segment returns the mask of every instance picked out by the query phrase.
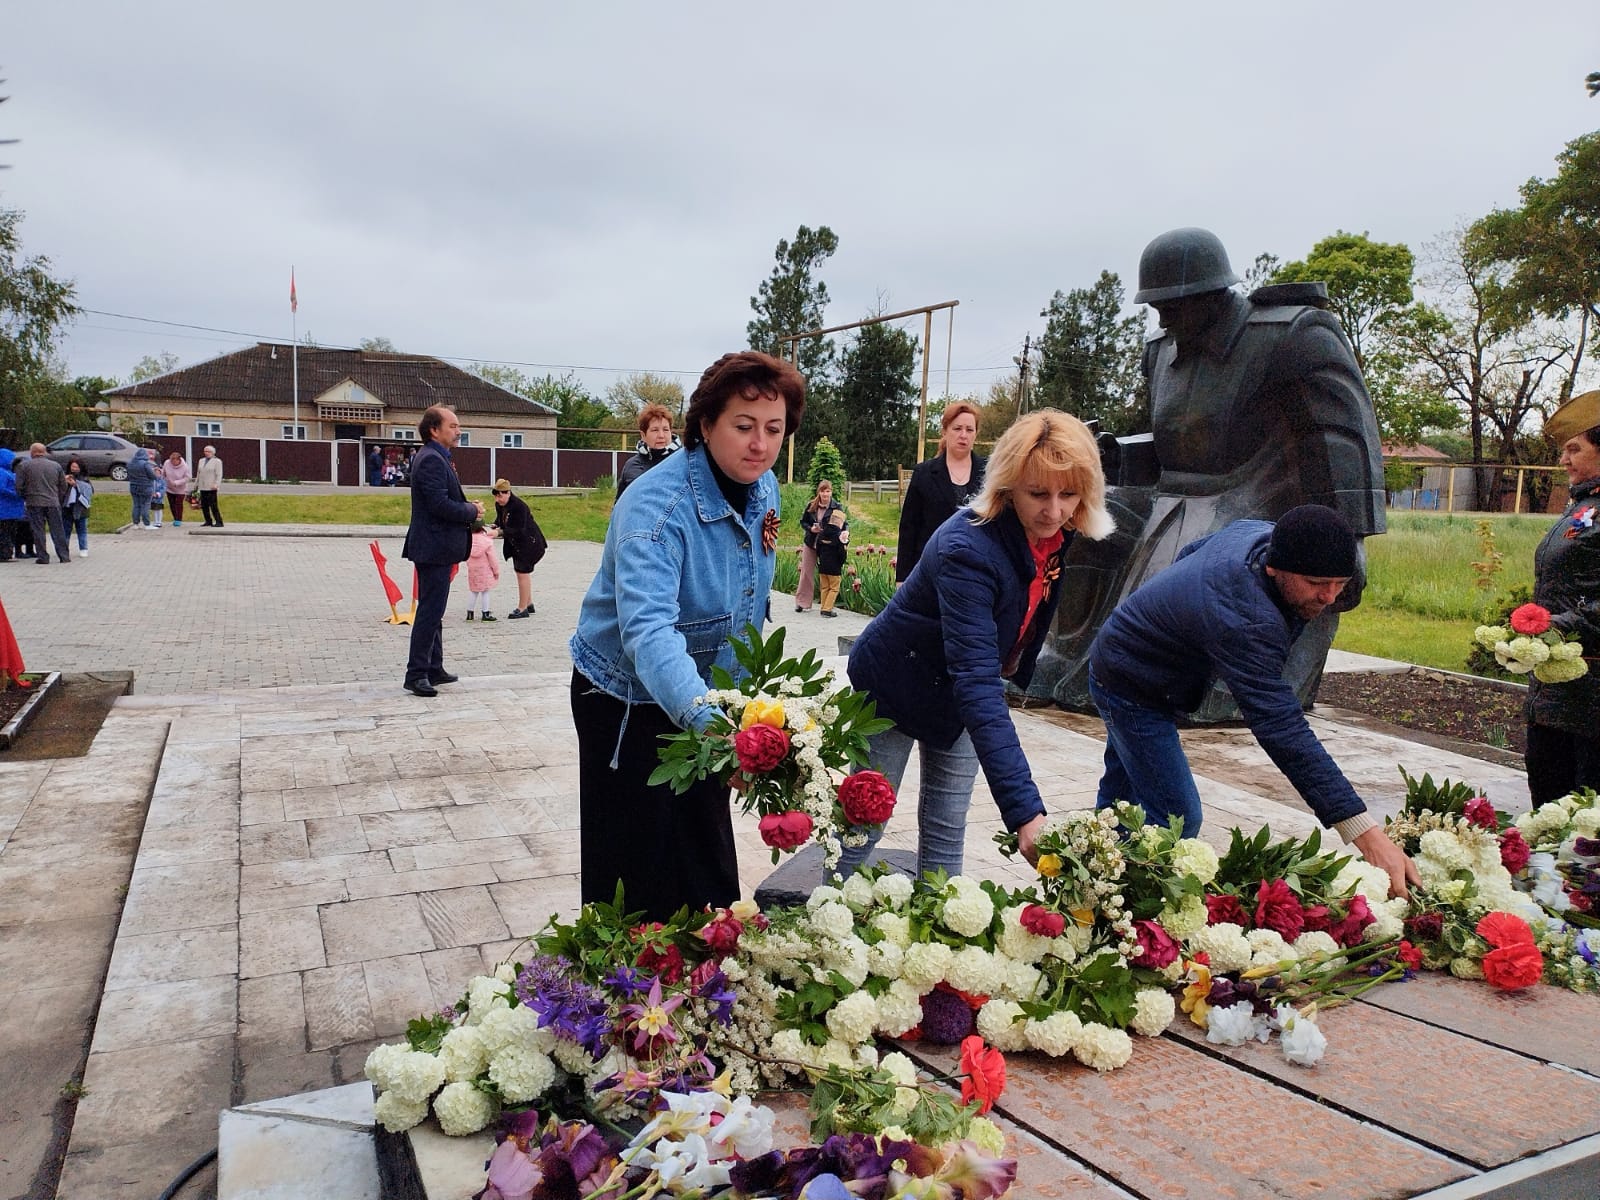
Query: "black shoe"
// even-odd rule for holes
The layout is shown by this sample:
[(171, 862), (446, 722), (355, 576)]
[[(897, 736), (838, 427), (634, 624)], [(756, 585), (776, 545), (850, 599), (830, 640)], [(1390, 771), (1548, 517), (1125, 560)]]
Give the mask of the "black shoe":
[(479, 619), (483, 622), (496, 622), (498, 619), (488, 612), (484, 612)]
[(475, 618), (475, 614), (470, 609), (466, 615), (466, 620), (471, 623)]
[(50, 565), (50, 559), (47, 557), (43, 558), (38, 558), (35, 560), (38, 565)]
[(434, 685), (452, 684), (459, 681), (459, 676), (455, 674), (447, 672), (440, 672), (430, 675), (429, 682)]
[(802, 606), (796, 605), (795, 610), (796, 613), (802, 613), (806, 611)]
[(437, 689), (427, 680), (408, 681), (403, 685), (405, 689), (420, 697), (429, 698), (437, 696)]
[(510, 611), (507, 619), (522, 619), (528, 617), (531, 612), (531, 607), (527, 610), (517, 608)]
[(821, 610), (820, 615), (826, 618), (836, 618), (837, 613), (831, 610)]

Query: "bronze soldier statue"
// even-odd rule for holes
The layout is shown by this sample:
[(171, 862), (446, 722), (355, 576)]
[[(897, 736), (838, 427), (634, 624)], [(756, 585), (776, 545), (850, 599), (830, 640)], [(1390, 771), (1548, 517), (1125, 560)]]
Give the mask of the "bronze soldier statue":
[[(1137, 301), (1156, 308), (1162, 330), (1148, 341), (1141, 364), (1151, 396), (1151, 433), (1104, 440), (1109, 508), (1117, 520), (1117, 533), (1102, 542), (1074, 539), (1064, 567), (1061, 604), (1050, 641), (1040, 658), (1029, 693), (1079, 711), (1094, 711), (1087, 691), (1087, 654), (1094, 635), (1120, 599), (1173, 561), (1180, 547), (1242, 518), (1273, 520), (1300, 504), (1321, 504), (1340, 510), (1361, 537), (1385, 531), (1381, 452), (1373, 406), (1348, 340), (1326, 305), (1326, 288), (1321, 283), (1266, 286), (1246, 296), (1232, 289), (1237, 277), (1217, 236), (1201, 228), (1168, 231), (1151, 242), (1141, 255)], [(1312, 702), (1340, 612), (1356, 607), (1364, 581), (1362, 570), (1335, 604), (1297, 640), (1286, 673), (1304, 704)], [(1237, 715), (1225, 690), (1218, 685), (1195, 715), (1197, 721), (1232, 719)]]

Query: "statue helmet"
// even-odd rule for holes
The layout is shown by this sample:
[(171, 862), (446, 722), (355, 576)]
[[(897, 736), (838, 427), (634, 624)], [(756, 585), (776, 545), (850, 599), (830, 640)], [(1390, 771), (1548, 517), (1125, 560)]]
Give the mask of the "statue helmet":
[(1142, 252), (1139, 268), (1139, 289), (1134, 298), (1135, 303), (1153, 303), (1222, 290), (1238, 282), (1239, 277), (1233, 272), (1226, 252), (1219, 239), (1208, 230), (1187, 227), (1169, 231), (1152, 240)]

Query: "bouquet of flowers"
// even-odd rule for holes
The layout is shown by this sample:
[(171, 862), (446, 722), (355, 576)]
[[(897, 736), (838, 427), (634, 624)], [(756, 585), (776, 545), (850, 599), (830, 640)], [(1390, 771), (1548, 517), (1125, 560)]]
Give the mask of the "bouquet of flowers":
[(1540, 605), (1527, 602), (1510, 614), (1509, 627), (1498, 625), (1483, 625), (1475, 628), (1474, 639), (1479, 645), (1492, 652), (1499, 667), (1514, 675), (1532, 675), (1542, 683), (1562, 683), (1582, 677), (1588, 669), (1580, 639), (1568, 640), (1562, 632), (1552, 626), (1550, 613)]
[(1591, 789), (1581, 789), (1519, 816), (1507, 833), (1517, 835), (1523, 844), (1523, 869), (1518, 883), (1548, 912), (1561, 916), (1569, 924), (1600, 930), (1600, 798)]
[(743, 674), (738, 683), (719, 668), (714, 669), (714, 687), (703, 699), (721, 711), (703, 731), (690, 730), (662, 738), (661, 765), (650, 775), (650, 784), (666, 783), (679, 793), (705, 777), (727, 777), (739, 791), (742, 810), (759, 816), (760, 835), (773, 852), (773, 861), (813, 839), (824, 847), (825, 867), (836, 865), (844, 844), (864, 845), (870, 827), (883, 825), (892, 813), (896, 794), (886, 778), (873, 770), (850, 771), (867, 763), (868, 739), (892, 724), (877, 717), (871, 699), (832, 678), (809, 649), (800, 659), (783, 658), (784, 631), (779, 627), (767, 641), (752, 624), (732, 647)]

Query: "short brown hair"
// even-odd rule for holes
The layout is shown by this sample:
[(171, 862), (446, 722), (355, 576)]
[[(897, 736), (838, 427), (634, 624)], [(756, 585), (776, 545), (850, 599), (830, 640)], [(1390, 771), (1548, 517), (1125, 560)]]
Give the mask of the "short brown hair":
[(454, 412), (447, 405), (433, 405), (426, 410), (418, 423), (417, 429), (420, 439), (424, 442), (432, 442), (434, 433), (442, 426), (443, 416), (446, 412)]
[(666, 406), (658, 403), (652, 403), (645, 406), (639, 413), (637, 423), (640, 435), (647, 433), (651, 424), (658, 420), (667, 420), (670, 429), (672, 421), (672, 414)]
[(785, 438), (799, 431), (805, 407), (806, 381), (791, 363), (757, 351), (744, 351), (724, 355), (706, 369), (690, 398), (682, 439), (684, 447), (692, 449), (704, 441), (703, 426), (714, 423), (734, 396), (750, 397), (776, 395), (783, 401), (786, 413)]
[(1085, 424), (1077, 418), (1053, 409), (1041, 409), (1023, 416), (1002, 434), (988, 459), (983, 488), (971, 505), (979, 524), (997, 519), (1011, 504), (1011, 492), (1031, 474), (1043, 475), (1078, 493), (1081, 505), (1073, 520), (1074, 529), (1097, 541), (1112, 534), (1116, 525), (1105, 509), (1105, 480), (1095, 439)]
[(977, 406), (967, 401), (956, 401), (945, 408), (941, 416), (941, 430), (940, 447), (943, 448), (944, 435), (958, 418), (963, 415), (970, 415), (973, 419), (975, 427), (981, 427), (981, 412)]

